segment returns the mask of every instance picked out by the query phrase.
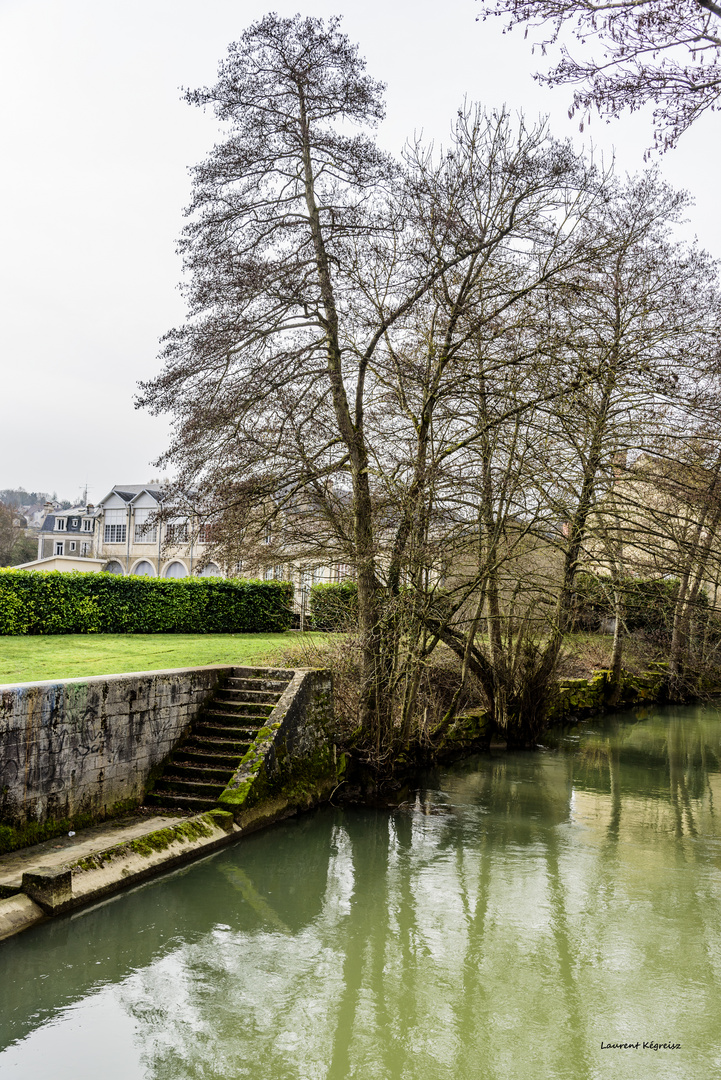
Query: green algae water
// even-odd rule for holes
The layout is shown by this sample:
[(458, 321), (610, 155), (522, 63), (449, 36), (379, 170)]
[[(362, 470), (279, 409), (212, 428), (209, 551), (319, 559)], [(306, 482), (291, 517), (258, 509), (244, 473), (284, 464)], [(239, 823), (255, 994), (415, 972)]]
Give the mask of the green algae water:
[(713, 1078), (721, 1074), (721, 712), (713, 707), (625, 713), (593, 721), (538, 753), (483, 756), (431, 774), (406, 803), (392, 811), (327, 808), (260, 833), (209, 858), (89, 909), (41, 925), (0, 945), (0, 1077), (4, 1080), (239, 1080), (489, 1080)]

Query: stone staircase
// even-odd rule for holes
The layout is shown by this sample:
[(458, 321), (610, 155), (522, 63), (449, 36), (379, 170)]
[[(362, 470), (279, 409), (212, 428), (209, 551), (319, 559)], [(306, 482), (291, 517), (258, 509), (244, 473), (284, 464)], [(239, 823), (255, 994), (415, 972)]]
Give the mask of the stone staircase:
[(193, 725), (191, 734), (177, 746), (166, 762), (163, 772), (146, 798), (146, 805), (181, 809), (196, 812), (212, 809), (262, 727), (267, 723), (270, 714), (290, 681), (293, 672), (268, 672), (258, 669), (242, 677), (228, 677), (200, 713)]

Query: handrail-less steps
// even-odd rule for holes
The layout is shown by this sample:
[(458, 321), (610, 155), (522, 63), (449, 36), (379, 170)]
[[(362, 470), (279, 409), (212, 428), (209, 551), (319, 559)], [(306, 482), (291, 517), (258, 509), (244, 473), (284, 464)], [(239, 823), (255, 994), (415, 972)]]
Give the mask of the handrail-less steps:
[(192, 732), (171, 754), (151, 793), (146, 798), (146, 804), (153, 806), (174, 807), (199, 812), (212, 809), (261, 729), (266, 724), (273, 709), (290, 681), (290, 672), (287, 678), (271, 678), (260, 676), (230, 677), (217, 690), (193, 724)]

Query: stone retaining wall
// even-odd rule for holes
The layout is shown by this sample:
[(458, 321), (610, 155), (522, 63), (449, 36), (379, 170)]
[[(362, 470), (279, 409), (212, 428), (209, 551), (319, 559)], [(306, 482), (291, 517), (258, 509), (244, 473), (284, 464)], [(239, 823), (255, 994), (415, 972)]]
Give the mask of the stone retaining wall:
[(252, 810), (257, 804), (279, 799), (288, 807), (296, 809), (322, 801), (338, 785), (346, 760), (338, 761), (333, 739), (334, 721), (332, 676), (328, 669), (301, 669), (296, 671), (275, 707), (219, 799), (219, 806), (232, 812), (237, 823), (247, 827), (255, 816)]
[[(595, 671), (590, 678), (565, 678), (558, 681), (558, 693), (548, 715), (549, 728), (602, 713), (607, 709), (621, 710), (645, 703), (665, 701), (667, 677), (665, 666), (658, 664), (653, 671), (637, 675), (623, 671), (616, 701), (611, 703), (611, 672), (605, 669)], [(468, 709), (458, 717), (449, 731), (438, 755), (440, 760), (450, 760), (458, 757), (461, 752), (469, 753), (487, 749), (491, 740), (488, 714), (482, 707)]]
[(150, 775), (188, 730), (204, 701), (213, 693), (222, 677), (233, 674), (233, 666), (212, 666), (0, 686), (0, 822), (18, 827), (30, 821), (44, 822), (88, 815), (97, 820), (141, 802)]

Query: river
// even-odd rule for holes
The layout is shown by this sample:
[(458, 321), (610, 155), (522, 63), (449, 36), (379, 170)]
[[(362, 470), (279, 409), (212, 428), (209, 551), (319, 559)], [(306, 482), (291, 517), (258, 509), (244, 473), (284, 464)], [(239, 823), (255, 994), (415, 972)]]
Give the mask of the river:
[(711, 707), (654, 708), (592, 720), (539, 752), (480, 756), (432, 774), (394, 811), (328, 807), (275, 826), (188, 867), (0, 944), (0, 1077), (4, 1080), (306, 1080), (646, 1080), (704, 1080), (721, 1074), (721, 711)]

